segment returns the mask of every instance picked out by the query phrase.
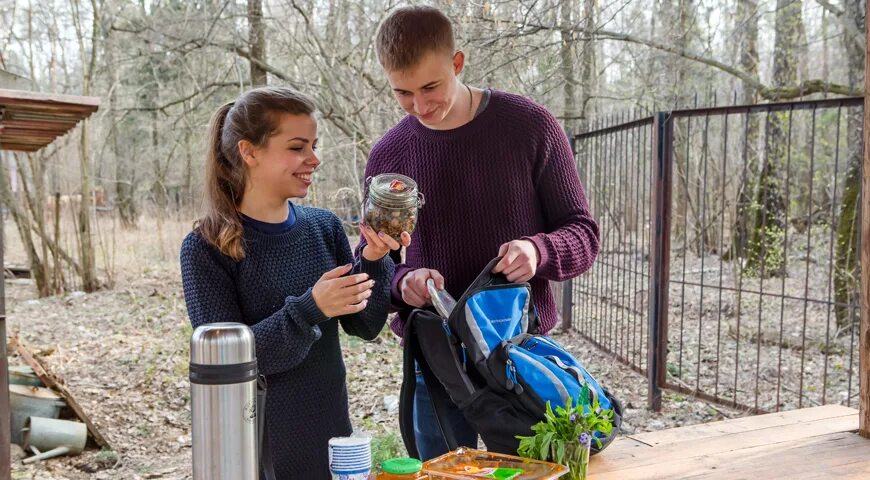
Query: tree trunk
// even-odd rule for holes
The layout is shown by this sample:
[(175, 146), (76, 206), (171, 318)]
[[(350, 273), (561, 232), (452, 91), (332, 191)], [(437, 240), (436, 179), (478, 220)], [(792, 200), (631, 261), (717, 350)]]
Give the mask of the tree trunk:
[[(861, 214), (861, 175), (864, 149), (863, 140), (863, 112), (855, 109), (847, 116), (847, 145), (848, 153), (847, 168), (839, 217), (837, 221), (836, 255), (834, 277), (835, 301), (839, 304), (835, 310), (838, 329), (844, 332), (849, 330), (857, 316), (852, 314), (852, 306), (858, 304), (860, 281), (859, 229)], [(865, 67), (865, 50), (864, 46), (865, 26), (863, 18), (862, 0), (846, 0), (842, 22), (853, 22), (859, 34), (851, 34), (848, 28), (843, 27), (843, 41), (847, 56), (849, 87), (858, 93), (864, 81)]]
[[(263, 21), (262, 4), (262, 0), (248, 0), (249, 44), (252, 58), (266, 62), (266, 49), (265, 26)], [(267, 85), (267, 71), (253, 62), (250, 62), (250, 74), (252, 86), (257, 87)]]
[[(863, 159), (863, 150), (856, 149), (863, 147), (862, 135), (863, 115), (859, 110), (856, 115), (850, 114), (848, 120), (849, 130), (849, 160), (839, 217), (836, 227), (836, 253), (834, 275), (834, 292), (837, 305), (835, 312), (838, 329), (847, 332), (856, 316), (852, 316), (852, 308), (858, 304), (859, 294), (860, 274), (858, 237), (861, 209), (859, 203), (861, 195), (861, 163)], [(858, 125), (856, 130), (852, 131), (853, 117), (857, 117)], [(853, 155), (853, 150), (857, 150), (857, 155)]]
[(138, 214), (133, 195), (133, 184), (130, 177), (129, 170), (131, 160), (129, 154), (120, 150), (119, 139), (122, 129), (121, 115), (118, 108), (117, 91), (121, 87), (120, 70), (116, 64), (115, 51), (117, 47), (116, 43), (113, 39), (113, 33), (111, 29), (106, 29), (104, 39), (106, 47), (105, 52), (106, 57), (107, 74), (111, 83), (109, 91), (109, 116), (112, 122), (111, 137), (111, 145), (114, 161), (113, 170), (114, 184), (113, 203), (116, 207), (124, 228), (132, 228), (136, 225)]
[[(33, 221), (41, 231), (46, 231), (45, 212), (46, 191), (45, 186), (45, 172), (44, 167), (47, 160), (41, 154), (36, 153), (27, 155), (33, 188), (33, 194), (26, 197), (28, 201), (28, 208)], [(51, 270), (49, 262), (49, 251), (46, 242), (40, 242), (41, 250), (41, 258), (31, 265), (32, 271), (37, 270), (40, 278), (35, 278), (40, 296), (48, 296), (55, 292), (55, 288), (51, 284)]]
[[(673, 153), (675, 187), (673, 198), (674, 205), (673, 238), (681, 240), (685, 243), (690, 241), (690, 233), (693, 229), (693, 225), (701, 222), (692, 219), (692, 201), (690, 187), (693, 181), (686, 145), (692, 140), (689, 136), (688, 121), (692, 121), (693, 130), (697, 122), (687, 119), (687, 121), (674, 122)], [(666, 40), (682, 50), (690, 50), (693, 38), (691, 33), (689, 20), (692, 16), (692, 0), (680, 0), (674, 1), (669, 0), (659, 3), (660, 26), (668, 32)], [(664, 72), (660, 75), (664, 85), (668, 85), (663, 99), (665, 111), (674, 108), (688, 108), (692, 103), (691, 87), (686, 83), (689, 77), (685, 60), (673, 55), (668, 57), (663, 66)]]
[(29, 268), (36, 285), (39, 297), (46, 297), (49, 293), (48, 283), (43, 261), (39, 256), (38, 252), (29, 227), (30, 220), (24, 203), (31, 203), (29, 190), (27, 176), (23, 168), (23, 163), (19, 161), (18, 155), (12, 154), (11, 159), (16, 166), (18, 183), (23, 191), (17, 194), (11, 191), (7, 178), (10, 176), (5, 160), (1, 162), (0, 171), (0, 196), (7, 207), (15, 223), (23, 246), (28, 259)]
[[(151, 153), (153, 157), (154, 181), (152, 188), (155, 202), (155, 216), (157, 227), (157, 234), (159, 246), (160, 258), (165, 260), (166, 256), (164, 234), (164, 222), (167, 212), (167, 189), (165, 171), (161, 163), (160, 146), (158, 127), (157, 112), (152, 110), (151, 117)], [(151, 83), (155, 90), (154, 98), (157, 99), (157, 82)]]
[(88, 120), (84, 120), (81, 125), (80, 144), (80, 162), (81, 196), (79, 215), (79, 222), (80, 250), (82, 269), (82, 288), (87, 292), (92, 292), (97, 290), (99, 286), (96, 273), (95, 254), (90, 217), (90, 212), (92, 192), (91, 183), (91, 171), (88, 142), (89, 138), (88, 133), (89, 128)]
[(596, 55), (596, 44), (590, 33), (597, 25), (598, 0), (584, 0), (583, 18), (584, 30), (581, 41), (580, 89), (579, 114), (580, 118), (577, 127), (577, 132), (585, 130), (588, 119), (591, 115), (591, 101), (597, 88)]
[[(92, 292), (100, 288), (96, 272), (95, 252), (91, 224), (90, 213), (92, 194), (92, 179), (89, 149), (89, 119), (81, 121), (79, 149), (80, 162), (81, 196), (78, 227), (79, 229), (82, 288), (87, 292)], [(78, 0), (74, 0), (72, 4), (74, 13), (74, 21), (80, 56), (82, 60), (82, 95), (87, 96), (91, 95), (91, 86), (92, 78), (96, 68), (96, 50), (98, 38), (99, 12), (95, 0), (90, 1), (93, 9), (92, 16), (91, 31), (86, 35), (82, 22), (84, 18), (81, 14), (81, 7)], [(91, 40), (90, 53), (85, 45), (86, 37), (89, 33)]]
[[(736, 199), (735, 214), (733, 221), (731, 247), (727, 254), (728, 258), (743, 258), (746, 254), (746, 249), (749, 237), (748, 227), (752, 197), (754, 173), (757, 169), (758, 160), (757, 147), (759, 135), (759, 121), (756, 115), (748, 114), (743, 147), (745, 155), (744, 163), (745, 174), (741, 171)], [(739, 62), (742, 70), (758, 79), (758, 29), (757, 0), (737, 0), (737, 17), (736, 21), (740, 28), (737, 35), (739, 44)], [(747, 104), (755, 103), (756, 98), (756, 89), (747, 83), (742, 81), (740, 103)]]
[(564, 126), (571, 130), (575, 130), (577, 121), (575, 63), (576, 51), (576, 38), (574, 24), (573, 0), (559, 0), (560, 12), (560, 22), (562, 26), (560, 33), (561, 40), (560, 47), (560, 69), (563, 81), (563, 104)]
[[(748, 274), (764, 277), (771, 276), (781, 276), (785, 273), (786, 261), (784, 257), (785, 209), (787, 205), (782, 190), (782, 177), (787, 153), (786, 113), (771, 113), (767, 115), (764, 162), (758, 178), (758, 185), (753, 206), (753, 223), (751, 229), (746, 268)], [(776, 86), (794, 85), (797, 81), (798, 43), (802, 20), (801, 0), (777, 0), (775, 27), (774, 62), (773, 80)]]

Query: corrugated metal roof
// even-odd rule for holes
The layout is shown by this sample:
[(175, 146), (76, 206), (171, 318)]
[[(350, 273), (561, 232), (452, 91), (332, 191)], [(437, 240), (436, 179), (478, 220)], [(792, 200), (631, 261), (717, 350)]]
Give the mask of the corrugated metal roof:
[(99, 109), (100, 98), (53, 94), (16, 90), (0, 89), (0, 149), (6, 150), (29, 151), (39, 150), (70, 130), (80, 121)]

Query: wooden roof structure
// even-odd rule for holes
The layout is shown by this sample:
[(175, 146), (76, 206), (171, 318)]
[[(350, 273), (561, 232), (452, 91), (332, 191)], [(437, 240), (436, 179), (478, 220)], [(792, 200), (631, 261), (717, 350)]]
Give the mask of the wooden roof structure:
[[(0, 89), (0, 151), (5, 150), (34, 152), (46, 146), (69, 131), (99, 108), (99, 98), (68, 95), (50, 94), (22, 90)], [(11, 476), (10, 453), (10, 406), (9, 402), (7, 345), (5, 314), (5, 284), (0, 280), (0, 480), (8, 480)], [(3, 239), (0, 235), (0, 267), (3, 263)]]
[(79, 122), (89, 116), (99, 108), (100, 98), (68, 95), (50, 94), (19, 90), (0, 89), (0, 150), (8, 150), (30, 152), (36, 151), (44, 147), (73, 128)]

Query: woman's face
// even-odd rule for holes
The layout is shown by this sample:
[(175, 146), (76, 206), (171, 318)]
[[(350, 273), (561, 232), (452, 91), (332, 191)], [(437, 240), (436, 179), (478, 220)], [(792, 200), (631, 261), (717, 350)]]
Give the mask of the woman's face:
[(321, 163), (315, 152), (317, 145), (317, 123), (315, 117), (310, 114), (295, 115), (291, 114), (281, 114), (277, 129), (267, 140), (264, 146), (246, 148), (241, 144), (242, 153), (248, 168), (248, 182), (246, 191), (252, 191), (281, 200), (305, 197), (312, 182), (313, 173)]

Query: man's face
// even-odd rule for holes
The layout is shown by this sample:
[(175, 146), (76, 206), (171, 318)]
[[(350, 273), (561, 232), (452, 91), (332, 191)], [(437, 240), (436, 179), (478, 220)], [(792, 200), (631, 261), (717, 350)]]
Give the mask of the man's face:
[(433, 51), (428, 53), (414, 66), (405, 70), (386, 72), (394, 96), (405, 111), (416, 118), (427, 127), (436, 129), (448, 123), (456, 116), (453, 108), (461, 92), (461, 84), (456, 81), (456, 76), (461, 72), (464, 62), (464, 53), (458, 52), (451, 56), (442, 52)]

